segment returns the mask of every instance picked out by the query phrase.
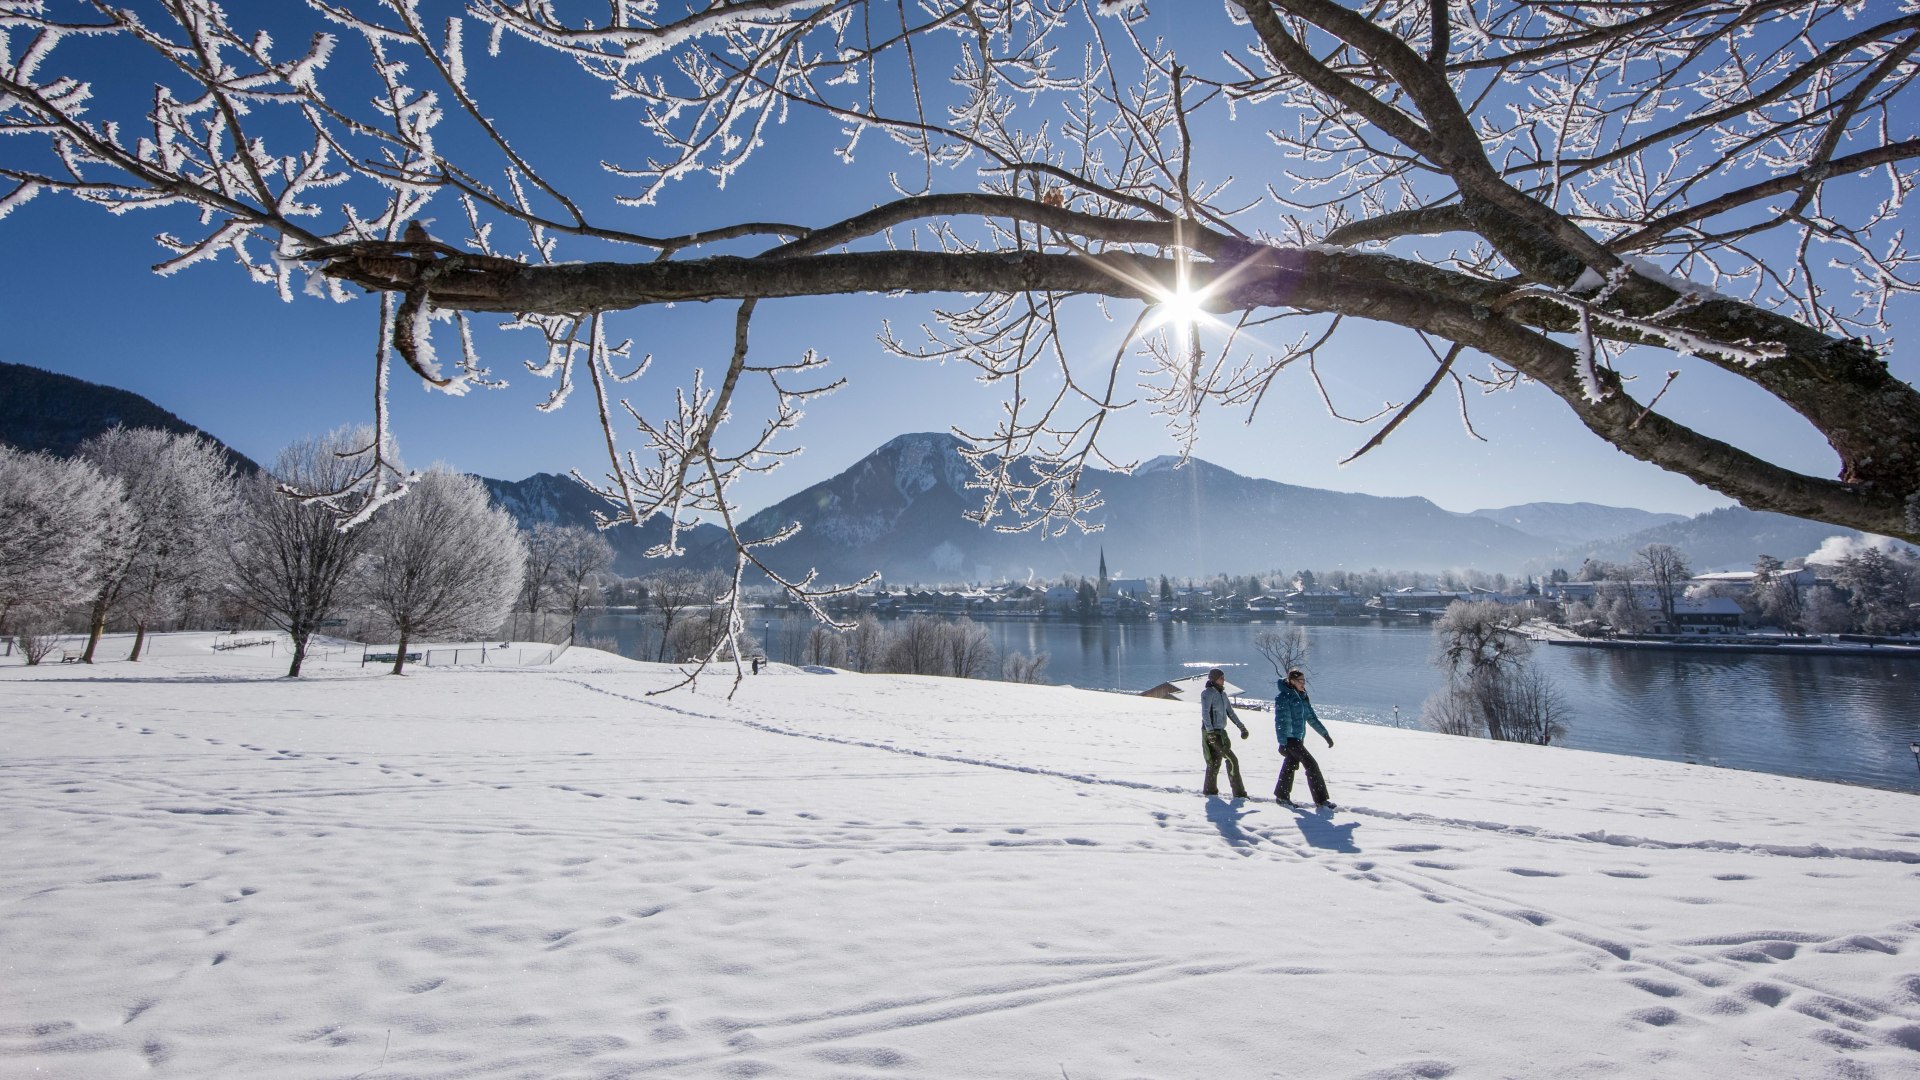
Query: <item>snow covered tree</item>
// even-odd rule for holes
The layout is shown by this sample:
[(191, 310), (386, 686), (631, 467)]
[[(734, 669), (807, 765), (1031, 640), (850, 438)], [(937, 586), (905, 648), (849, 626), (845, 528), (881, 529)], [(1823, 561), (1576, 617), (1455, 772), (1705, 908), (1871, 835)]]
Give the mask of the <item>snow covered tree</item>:
[(1448, 607), (1434, 625), (1436, 645), (1435, 662), (1447, 676), (1447, 685), (1425, 703), (1424, 712), (1428, 725), (1444, 733), (1468, 735), (1484, 730), (1492, 739), (1546, 744), (1564, 732), (1565, 704), (1549, 679), (1531, 664), (1533, 641), (1518, 629), (1528, 616), (1527, 610), (1490, 601), (1456, 601)]
[(398, 639), (393, 674), (403, 674), (410, 645), (433, 636), (489, 636), (503, 624), (521, 584), (525, 552), (512, 517), (492, 506), (486, 488), (479, 480), (438, 466), (419, 477), (405, 495), (373, 515), (359, 574), (358, 594)]
[(1839, 590), (1826, 583), (1818, 583), (1807, 591), (1803, 599), (1802, 624), (1807, 631), (1817, 634), (1843, 633), (1855, 629), (1855, 617), (1848, 600)]
[(1915, 583), (1915, 562), (1911, 555), (1897, 556), (1875, 547), (1869, 547), (1845, 556), (1836, 567), (1835, 581), (1849, 593), (1849, 605), (1855, 615), (1855, 625), (1868, 634), (1898, 634), (1912, 628), (1916, 620), (1911, 604)]
[(148, 627), (173, 614), (191, 590), (211, 588), (221, 575), (234, 493), (232, 468), (218, 447), (204, 436), (178, 434), (157, 429), (115, 428), (82, 443), (77, 454), (122, 484), (126, 495), (125, 511), (119, 518), (100, 522), (102, 557), (88, 620), (89, 634), (82, 660), (91, 664), (110, 615), (125, 617), (137, 632), (129, 658), (138, 661)]
[(251, 477), (240, 485), (240, 523), (232, 554), (232, 580), (235, 593), (247, 608), (288, 634), (293, 648), (288, 677), (300, 677), (312, 635), (345, 604), (354, 568), (370, 529), (365, 526), (342, 530), (338, 514), (301, 495), (339, 490), (361, 471), (372, 444), (372, 430), (363, 428), (356, 431), (339, 430), (322, 437), (298, 441), (279, 453), (270, 476)]
[(123, 486), (83, 459), (62, 459), (0, 445), (0, 634), (8, 631), (16, 619), (37, 623), (95, 594), (109, 524), (124, 519)]
[[(967, 433), (985, 523), (1050, 530), (1084, 522), (1100, 494), (1077, 481), (1083, 465), (1107, 465), (1106, 420), (1128, 407), (1156, 411), (1186, 452), (1209, 406), (1277, 409), (1276, 379), (1306, 370), (1339, 416), (1333, 388), (1373, 380), (1368, 453), (1434, 396), (1522, 388), (1551, 393), (1595, 437), (1748, 505), (1920, 541), (1920, 393), (1884, 362), (1898, 301), (1920, 288), (1905, 207), (1916, 175), (1914, 13), (1845, 0), (1709, 5), (1642, 0), (1391, 0), (1359, 9), (1331, 0), (1227, 0), (1221, 5), (1120, 0), (965, 0), (569, 5), (501, 0), (325, 0), (239, 5), (203, 0), (49, 0), (0, 6), (0, 217), (45, 194), (162, 216), (163, 274), (222, 258), (281, 295), (379, 293), (381, 395), (392, 359), (449, 393), (489, 384), (471, 324), (490, 315), (544, 339), (556, 405), (585, 383), (608, 453), (595, 487), (622, 519), (720, 520), (734, 537), (735, 580), (791, 528), (744, 532), (727, 492), (740, 476), (777, 465), (810, 397), (835, 387), (816, 352), (753, 342), (761, 303), (864, 293), (932, 296), (924, 334), (880, 333), (895, 354), (970, 363), (1008, 398), (995, 427)], [(615, 396), (646, 365), (625, 363), (626, 340), (698, 300), (736, 305), (712, 367), (647, 409)], [(1667, 397), (1667, 387), (1729, 379), (1781, 403), (1834, 449), (1836, 469), (1818, 476), (1709, 432), (1714, 392)], [(780, 204), (713, 200), (697, 188), (761, 171), (784, 177), (830, 155), (855, 167), (844, 182), (779, 184)], [(1431, 366), (1397, 387), (1348, 336), (1361, 323), (1387, 328)], [(833, 590), (773, 576), (809, 604)], [(444, 319), (458, 344), (443, 362), (432, 339)], [(548, 138), (559, 117), (596, 138)], [(1113, 316), (1115, 335), (1076, 332)]]

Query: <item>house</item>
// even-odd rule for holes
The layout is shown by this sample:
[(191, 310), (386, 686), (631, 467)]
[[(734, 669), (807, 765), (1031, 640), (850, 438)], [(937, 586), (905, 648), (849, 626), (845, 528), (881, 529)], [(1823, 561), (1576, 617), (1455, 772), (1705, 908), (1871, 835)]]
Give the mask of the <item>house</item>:
[[(1204, 673), (1162, 683), (1148, 690), (1141, 692), (1141, 696), (1198, 703), (1205, 686), (1206, 677)], [(1224, 686), (1226, 694), (1231, 698), (1244, 692), (1241, 688), (1228, 681)]]
[(1048, 587), (1043, 594), (1045, 609), (1051, 612), (1063, 612), (1073, 610), (1078, 602), (1078, 590), (1074, 587), (1062, 584)]
[(1745, 614), (1738, 602), (1726, 597), (1706, 597), (1698, 599), (1676, 598), (1673, 607), (1673, 632), (1684, 634), (1724, 633), (1737, 631)]
[(1286, 608), (1293, 612), (1310, 615), (1357, 615), (1365, 613), (1365, 602), (1361, 597), (1346, 590), (1317, 584), (1304, 585), (1285, 597)]
[(1408, 587), (1378, 594), (1368, 602), (1368, 606), (1377, 608), (1384, 613), (1411, 613), (1438, 614), (1455, 602), (1476, 599), (1472, 594), (1429, 587)]

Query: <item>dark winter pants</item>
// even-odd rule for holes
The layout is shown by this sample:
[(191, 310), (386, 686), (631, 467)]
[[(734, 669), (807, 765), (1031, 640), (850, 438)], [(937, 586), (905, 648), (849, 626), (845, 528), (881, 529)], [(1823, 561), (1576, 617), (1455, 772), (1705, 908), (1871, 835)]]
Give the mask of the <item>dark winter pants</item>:
[(1235, 798), (1247, 798), (1237, 758), (1232, 749), (1230, 737), (1224, 729), (1212, 730), (1203, 730), (1203, 749), (1206, 765), (1203, 793), (1207, 795), (1218, 795), (1218, 770), (1223, 760), (1226, 765), (1229, 782)]
[(1280, 800), (1288, 800), (1297, 769), (1304, 765), (1311, 794), (1316, 804), (1329, 802), (1329, 795), (1325, 781), (1317, 762), (1300, 740), (1289, 740), (1282, 748), (1284, 758), (1275, 795)]

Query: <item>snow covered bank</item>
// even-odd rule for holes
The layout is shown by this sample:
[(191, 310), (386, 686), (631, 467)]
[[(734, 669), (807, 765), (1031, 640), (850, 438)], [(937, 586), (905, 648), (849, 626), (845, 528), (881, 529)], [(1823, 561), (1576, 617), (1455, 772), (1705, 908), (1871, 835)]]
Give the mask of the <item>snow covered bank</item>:
[[(726, 679), (652, 698), (673, 672), (577, 648), (549, 668), (419, 670), (401, 679), (343, 667), (290, 683), (265, 656), (164, 649), (152, 662), (0, 668), (0, 823), (9, 839), (0, 896), (0, 1075), (64, 1077), (1071, 1077), (1902, 1077), (1920, 1072), (1920, 798), (1895, 793), (1643, 760), (1334, 723), (1337, 748), (1321, 755), (1343, 812), (1327, 817), (1195, 795), (1201, 765), (1193, 707), (1067, 689), (771, 669), (725, 700)], [(1260, 724), (1240, 748), (1252, 791), (1270, 794), (1277, 754)]]

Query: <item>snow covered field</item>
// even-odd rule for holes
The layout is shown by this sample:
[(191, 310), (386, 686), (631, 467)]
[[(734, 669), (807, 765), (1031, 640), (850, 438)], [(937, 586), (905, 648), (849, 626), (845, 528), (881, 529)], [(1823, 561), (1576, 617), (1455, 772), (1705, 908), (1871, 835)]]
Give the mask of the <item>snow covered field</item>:
[[(1920, 797), (1760, 775), (1337, 723), (1323, 760), (1342, 812), (1326, 817), (1199, 795), (1196, 707), (1058, 688), (770, 669), (726, 700), (727, 677), (651, 699), (671, 671), (577, 648), (550, 668), (422, 668), (403, 678), (326, 664), (298, 683), (278, 678), (285, 661), (173, 639), (150, 662), (0, 667), (0, 1075), (10, 1078), (797, 1077), (1001, 1078), (1920, 1077)], [(1260, 717), (1239, 743), (1254, 792), (1270, 796), (1277, 754)]]

